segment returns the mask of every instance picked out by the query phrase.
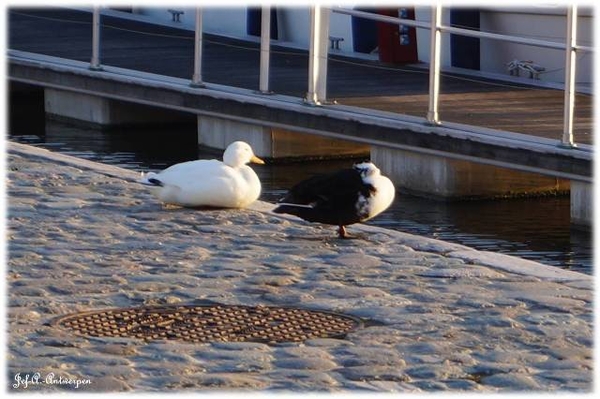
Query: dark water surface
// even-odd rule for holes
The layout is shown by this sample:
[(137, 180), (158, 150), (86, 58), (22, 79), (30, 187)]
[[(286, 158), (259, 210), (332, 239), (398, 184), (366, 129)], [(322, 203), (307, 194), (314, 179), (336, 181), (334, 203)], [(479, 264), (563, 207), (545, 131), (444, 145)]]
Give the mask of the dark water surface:
[[(415, 197), (400, 192), (391, 208), (367, 224), (462, 244), (478, 249), (509, 254), (563, 268), (591, 274), (593, 253), (591, 232), (573, 229), (570, 224), (569, 196), (521, 199), (450, 202), (443, 202)], [(175, 163), (200, 158), (220, 158), (222, 153), (197, 147), (194, 119), (188, 123), (152, 128), (126, 128), (103, 131), (45, 119), (39, 97), (11, 98), (10, 105), (9, 139), (14, 141), (31, 144), (70, 155), (141, 171), (160, 170)], [(263, 184), (262, 200), (276, 202), (290, 186), (302, 179), (317, 173), (329, 171), (352, 165), (353, 160), (336, 160), (268, 165), (253, 165)]]

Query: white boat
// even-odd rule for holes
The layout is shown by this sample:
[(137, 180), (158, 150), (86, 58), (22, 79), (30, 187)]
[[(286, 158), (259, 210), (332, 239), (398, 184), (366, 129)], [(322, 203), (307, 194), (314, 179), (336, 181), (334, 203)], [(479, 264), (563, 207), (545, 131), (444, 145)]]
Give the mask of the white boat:
[[(520, 77), (536, 79), (542, 82), (564, 83), (565, 51), (485, 38), (480, 39), (444, 33), (441, 60), (443, 69), (462, 68), (492, 77), (496, 75), (508, 77), (516, 76), (513, 62), (521, 62), (525, 66), (533, 64), (537, 69), (536, 73), (519, 73)], [(410, 28), (339, 13), (334, 10), (330, 15), (329, 35), (331, 40), (329, 52), (349, 57), (377, 60), (394, 64), (428, 64), (430, 60), (430, 30), (423, 28)], [(469, 29), (560, 43), (565, 43), (567, 28), (566, 5), (525, 7), (511, 6), (498, 7), (484, 6), (476, 8), (444, 8), (441, 24)], [(230, 7), (203, 7), (203, 32), (257, 42), (260, 34), (260, 9), (240, 6)], [(272, 43), (293, 48), (308, 49), (310, 38), (310, 12), (308, 6), (283, 7), (279, 5), (272, 10)], [(191, 7), (132, 7), (133, 15), (142, 15), (158, 23), (194, 30), (195, 9)], [(346, 6), (342, 9), (353, 9), (384, 15), (413, 19), (427, 23), (431, 22), (431, 7), (427, 6), (399, 8), (354, 8)], [(586, 46), (593, 46), (593, 7), (578, 7), (578, 23), (577, 43)], [(582, 52), (578, 55), (576, 80), (580, 86), (591, 85), (593, 73), (593, 55), (588, 52)]]

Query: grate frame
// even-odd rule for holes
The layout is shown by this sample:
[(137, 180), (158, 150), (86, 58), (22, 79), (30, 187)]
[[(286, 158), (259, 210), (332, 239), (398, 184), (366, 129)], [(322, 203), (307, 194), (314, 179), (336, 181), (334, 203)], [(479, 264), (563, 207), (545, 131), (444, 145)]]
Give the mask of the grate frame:
[(332, 338), (343, 339), (349, 333), (363, 326), (362, 321), (356, 317), (328, 311), (304, 309), (295, 307), (230, 305), (212, 304), (210, 305), (168, 305), (116, 308), (74, 313), (59, 317), (52, 321), (50, 325), (67, 330), (79, 336), (99, 338), (130, 338), (148, 341), (159, 340), (177, 340), (194, 343), (221, 342), (258, 342), (270, 344), (288, 342), (300, 342), (316, 338)]

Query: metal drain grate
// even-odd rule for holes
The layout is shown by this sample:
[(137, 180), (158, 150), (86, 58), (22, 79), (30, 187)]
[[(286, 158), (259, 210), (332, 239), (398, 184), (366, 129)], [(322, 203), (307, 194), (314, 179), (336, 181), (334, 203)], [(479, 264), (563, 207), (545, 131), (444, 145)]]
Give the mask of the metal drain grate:
[(219, 341), (239, 342), (245, 341), (275, 343), (280, 342), (298, 342), (313, 338), (341, 338), (361, 324), (357, 319), (336, 313), (281, 307), (221, 305), (193, 306), (163, 306), (111, 309), (100, 311), (79, 313), (65, 316), (55, 320), (53, 324), (69, 329), (79, 335), (97, 337), (113, 337), (134, 338), (146, 340), (181, 340), (194, 343)]

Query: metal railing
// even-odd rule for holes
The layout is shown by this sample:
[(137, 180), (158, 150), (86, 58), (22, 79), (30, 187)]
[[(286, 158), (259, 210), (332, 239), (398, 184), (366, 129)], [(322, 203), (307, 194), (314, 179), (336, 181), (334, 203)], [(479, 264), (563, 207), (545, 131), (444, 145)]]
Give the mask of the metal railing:
[[(376, 21), (430, 30), (429, 98), (426, 119), (429, 124), (438, 125), (442, 123), (438, 112), (441, 68), (441, 33), (447, 33), (471, 37), (497, 40), (545, 48), (565, 50), (564, 117), (563, 130), (560, 140), (562, 146), (570, 148), (576, 147), (573, 135), (573, 122), (575, 102), (576, 53), (579, 51), (594, 52), (594, 47), (577, 45), (577, 5), (568, 5), (566, 37), (566, 43), (473, 30), (442, 25), (442, 7), (438, 5), (431, 6), (431, 22), (426, 22), (400, 18), (338, 7), (329, 8), (317, 5), (310, 8), (311, 27), (310, 36), (308, 82), (305, 103), (317, 106), (326, 103), (327, 68), (330, 12), (343, 14)], [(259, 93), (269, 94), (270, 34), (270, 6), (263, 4), (261, 22)], [(202, 8), (197, 8), (195, 21), (194, 70), (190, 86), (205, 87), (202, 78)], [(93, 7), (92, 56), (90, 63), (90, 70), (102, 70), (100, 59), (100, 7)]]
[(259, 91), (264, 94), (270, 93), (269, 86), (270, 57), (271, 19), (271, 11), (270, 6), (263, 4), (261, 14), (261, 29), (260, 52), (260, 64), (259, 87)]
[(202, 58), (203, 36), (203, 15), (202, 8), (197, 8), (195, 15), (195, 33), (194, 46), (195, 50), (194, 53), (194, 67), (192, 79), (191, 86), (196, 87), (204, 87), (202, 76)]
[(434, 5), (431, 11), (431, 20), (429, 24), (422, 22), (375, 14), (367, 12), (333, 7), (332, 12), (378, 21), (427, 29), (431, 30), (430, 65), (429, 98), (429, 107), (426, 118), (429, 123), (437, 125), (441, 123), (438, 112), (439, 98), (441, 39), (441, 33), (448, 33), (471, 37), (491, 39), (546, 48), (565, 50), (564, 116), (563, 131), (561, 137), (561, 146), (568, 147), (576, 147), (573, 135), (573, 120), (575, 104), (576, 51), (594, 52), (591, 46), (578, 45), (576, 40), (577, 24), (577, 5), (568, 5), (567, 18), (566, 43), (557, 42), (510, 35), (479, 31), (442, 25), (441, 20), (443, 8), (439, 5)]
[(90, 69), (95, 70), (101, 70), (100, 55), (101, 32), (100, 27), (101, 27), (100, 20), (100, 9), (97, 5), (93, 8), (92, 31), (92, 55), (90, 63)]

